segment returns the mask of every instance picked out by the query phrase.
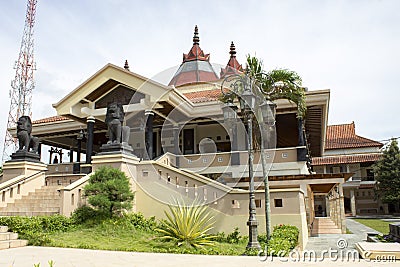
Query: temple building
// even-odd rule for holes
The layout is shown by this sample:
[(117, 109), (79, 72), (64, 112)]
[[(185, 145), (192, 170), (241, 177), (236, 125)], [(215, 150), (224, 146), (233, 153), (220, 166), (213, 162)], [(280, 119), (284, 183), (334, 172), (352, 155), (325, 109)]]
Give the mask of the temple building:
[[(49, 162), (8, 161), (3, 166), (4, 173), (0, 181), (0, 215), (34, 215), (63, 214), (68, 216), (78, 207), (86, 203), (82, 191), (90, 174), (105, 164), (121, 169), (131, 179), (132, 189), (135, 193), (134, 210), (148, 216), (163, 218), (167, 205), (177, 198), (199, 199), (209, 206), (216, 220), (215, 231), (231, 232), (237, 226), (243, 234), (247, 233), (246, 222), (249, 216), (249, 162), (246, 125), (242, 114), (238, 114), (238, 119), (233, 123), (227, 124), (222, 110), (221, 89), (224, 79), (230, 75), (243, 73), (243, 68), (236, 58), (236, 49), (233, 41), (229, 47), (229, 56), (227, 66), (217, 71), (210, 62), (210, 54), (206, 54), (200, 47), (200, 36), (196, 25), (194, 32), (192, 48), (183, 57), (182, 63), (167, 85), (161, 84), (129, 70), (128, 62), (123, 67), (107, 64), (53, 105), (56, 116), (33, 121), (32, 133), (40, 139), (41, 144), (51, 147)], [(344, 165), (337, 151), (343, 148), (335, 146), (336, 126), (327, 126), (330, 90), (306, 91), (307, 116), (302, 120), (297, 119), (297, 105), (285, 99), (275, 100), (276, 108), (275, 126), (276, 132), (274, 146), (263, 153), (267, 159), (271, 204), (272, 224), (292, 224), (300, 228), (300, 246), (304, 248), (310, 235), (323, 233), (316, 222), (322, 218), (334, 222), (332, 232), (346, 233), (345, 210), (363, 213), (365, 208), (361, 205), (348, 204), (348, 199), (357, 198), (357, 193), (365, 189), (353, 189), (353, 183), (364, 173), (351, 164)], [(124, 115), (123, 125), (129, 127), (129, 141), (121, 151), (113, 152), (105, 148), (110, 134), (107, 125), (107, 111), (114, 102), (122, 106)], [(255, 207), (259, 233), (265, 231), (265, 209), (264, 178), (260, 147), (254, 146)], [(45, 192), (51, 196), (46, 203), (34, 200), (34, 195)], [(378, 155), (381, 144), (371, 140), (370, 148)], [(363, 166), (362, 156), (357, 156), (357, 163)], [(63, 162), (63, 154), (68, 153), (69, 161)], [(355, 135), (350, 135), (349, 140), (359, 141)], [(256, 126), (254, 135), (261, 134)], [(324, 213), (316, 208), (322, 205)], [(48, 152), (41, 149), (42, 156)], [(369, 162), (377, 159), (374, 155)]]

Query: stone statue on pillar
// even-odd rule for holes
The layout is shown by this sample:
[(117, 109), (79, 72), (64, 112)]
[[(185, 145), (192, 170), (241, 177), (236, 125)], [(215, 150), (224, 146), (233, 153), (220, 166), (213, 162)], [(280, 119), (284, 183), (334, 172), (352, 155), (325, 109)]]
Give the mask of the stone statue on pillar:
[(12, 161), (39, 161), (40, 157), (38, 153), (39, 142), (39, 138), (32, 136), (32, 122), (29, 116), (22, 116), (18, 119), (17, 126), (17, 136), (19, 145), (19, 149), (11, 155)]
[(107, 126), (108, 130), (108, 135), (109, 139), (107, 143), (102, 145), (100, 149), (102, 154), (119, 153), (127, 153), (132, 154), (133, 148), (127, 143), (129, 142), (130, 128), (129, 126), (123, 126), (124, 118), (125, 115), (122, 104), (118, 103), (110, 103), (107, 107), (105, 122)]
[(120, 143), (128, 143), (129, 139), (129, 134), (130, 128), (127, 126), (123, 126), (124, 117), (125, 115), (124, 113), (122, 104), (113, 103), (108, 105), (107, 110), (105, 122), (108, 128), (109, 142), (108, 140), (107, 144)]

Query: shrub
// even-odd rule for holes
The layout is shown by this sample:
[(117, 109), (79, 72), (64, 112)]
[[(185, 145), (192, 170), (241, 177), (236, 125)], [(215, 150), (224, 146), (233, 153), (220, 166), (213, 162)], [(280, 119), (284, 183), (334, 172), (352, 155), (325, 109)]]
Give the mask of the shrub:
[(289, 225), (285, 225), (281, 224), (274, 227), (273, 232), (270, 239), (268, 243), (268, 253), (277, 256), (286, 256), (293, 249), (297, 246), (298, 242), (299, 229), (297, 227)]
[(182, 245), (191, 247), (200, 248), (206, 246), (214, 245), (214, 236), (210, 235), (209, 232), (213, 227), (214, 221), (213, 221), (210, 213), (205, 205), (200, 205), (194, 202), (188, 206), (177, 201), (175, 206), (169, 205), (169, 213), (165, 212), (167, 220), (161, 222), (160, 228), (155, 229), (163, 235), (162, 238), (166, 240), (171, 240), (177, 243), (178, 247)]
[(108, 215), (110, 217), (121, 214), (123, 210), (128, 210), (132, 208), (132, 202), (134, 195), (131, 191), (128, 177), (123, 172), (118, 169), (107, 166), (103, 166), (90, 176), (88, 184), (84, 188), (85, 195), (88, 197), (89, 204)]
[(91, 224), (96, 224), (101, 221), (108, 217), (108, 213), (107, 215), (100, 211), (94, 209), (88, 206), (84, 205), (84, 206), (77, 208), (73, 213), (71, 217), (71, 218), (75, 224), (84, 224), (82, 223)]
[(65, 216), (59, 215), (54, 215), (52, 216), (46, 216), (24, 217), (0, 217), (0, 225), (5, 225), (9, 227), (10, 231), (14, 232), (19, 233), (20, 237), (28, 240), (30, 245), (43, 245), (47, 244), (50, 240), (47, 233), (57, 232), (61, 232), (66, 231), (72, 227), (73, 227), (73, 221)]
[(128, 213), (123, 216), (122, 221), (126, 221), (136, 229), (138, 229), (148, 231), (154, 230), (157, 226), (157, 223), (155, 217), (146, 218), (140, 213)]

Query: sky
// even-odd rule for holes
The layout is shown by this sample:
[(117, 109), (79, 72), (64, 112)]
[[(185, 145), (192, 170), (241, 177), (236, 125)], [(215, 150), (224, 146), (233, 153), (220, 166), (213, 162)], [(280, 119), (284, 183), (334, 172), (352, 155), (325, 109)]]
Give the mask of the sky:
[[(230, 41), (235, 41), (238, 62), (244, 65), (247, 53), (262, 59), (266, 71), (278, 68), (285, 68), (296, 71), (303, 78), (303, 84), (310, 90), (330, 89), (329, 124), (338, 124), (355, 122), (357, 134), (381, 142), (400, 135), (398, 116), (400, 93), (398, 79), (400, 72), (400, 18), (398, 14), (400, 0), (312, 0), (222, 1), (104, 0), (38, 0), (34, 37), (36, 70), (32, 104), (32, 119), (57, 115), (51, 104), (57, 102), (107, 63), (122, 66), (127, 58), (132, 71), (149, 78), (180, 64), (182, 60), (182, 53), (187, 53), (192, 45), (193, 30), (195, 25), (199, 26), (200, 46), (205, 53), (211, 53), (211, 63), (224, 65), (228, 62)], [(0, 0), (0, 119), (0, 148), (2, 152), (10, 102), (9, 95), (11, 81), (15, 75), (14, 64), (18, 57), (25, 22), (26, 0)]]

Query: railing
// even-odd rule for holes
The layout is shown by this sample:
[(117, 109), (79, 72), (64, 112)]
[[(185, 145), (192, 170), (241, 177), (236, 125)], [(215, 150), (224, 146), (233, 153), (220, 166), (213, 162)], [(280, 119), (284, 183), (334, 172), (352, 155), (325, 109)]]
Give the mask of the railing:
[(39, 171), (29, 176), (20, 175), (5, 182), (0, 184), (0, 192), (1, 198), (0, 207), (5, 207), (9, 203), (21, 198), (26, 195), (40, 188), (45, 185), (45, 171)]
[[(248, 151), (235, 151), (233, 152), (207, 153), (201, 154), (197, 154), (185, 155), (179, 156), (179, 167), (191, 169), (192, 168), (219, 167), (231, 166), (231, 159), (234, 153), (239, 154), (239, 161), (237, 165), (248, 165)], [(297, 151), (298, 147), (294, 147), (290, 148), (280, 148), (271, 150), (267, 150), (265, 153), (268, 163), (276, 163), (297, 162)], [(261, 164), (260, 151), (254, 153), (254, 164)]]

